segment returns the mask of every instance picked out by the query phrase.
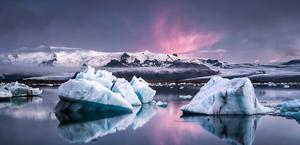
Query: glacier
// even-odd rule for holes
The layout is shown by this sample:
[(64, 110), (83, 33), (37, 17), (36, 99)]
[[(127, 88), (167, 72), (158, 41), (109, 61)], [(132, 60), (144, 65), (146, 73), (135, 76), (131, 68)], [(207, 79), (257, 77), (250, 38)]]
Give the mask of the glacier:
[(33, 96), (42, 94), (43, 91), (38, 88), (33, 88), (21, 83), (17, 82), (14, 82), (10, 83), (1, 83), (0, 86), (0, 98), (15, 97)]
[(273, 109), (261, 105), (256, 97), (253, 86), (250, 80), (246, 77), (242, 78), (236, 78), (231, 80), (222, 78), (223, 77), (215, 76), (210, 79), (208, 83), (205, 84), (191, 101), (190, 103), (181, 107), (181, 110), (185, 113), (191, 113), (211, 115), (244, 115), (263, 114), (268, 113), (273, 111)]
[(75, 78), (68, 81), (62, 84), (58, 89), (58, 95), (61, 101), (57, 104), (56, 111), (84, 112), (87, 111), (119, 111), (132, 112), (133, 106), (138, 105), (142, 105), (142, 103), (147, 103), (152, 101), (156, 91), (150, 88), (147, 82), (141, 78), (137, 79), (135, 76), (130, 83), (123, 78), (118, 78), (113, 75), (109, 72), (104, 70), (97, 70), (96, 72), (94, 67), (87, 66), (84, 70), (78, 73)]

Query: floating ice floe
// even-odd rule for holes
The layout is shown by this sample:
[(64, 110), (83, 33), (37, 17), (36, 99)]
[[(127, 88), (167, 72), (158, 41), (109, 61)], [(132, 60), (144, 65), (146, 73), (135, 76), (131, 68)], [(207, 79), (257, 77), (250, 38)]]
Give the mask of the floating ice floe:
[(282, 86), (284, 87), (282, 88), (287, 88), (285, 89), (290, 88), (290, 86), (286, 84)]
[(145, 80), (140, 77), (138, 78), (134, 76), (131, 81), (132, 82), (130, 82), (135, 92), (142, 103), (148, 103), (152, 101), (154, 96), (155, 96), (156, 92), (156, 91), (149, 87), (149, 85)]
[(40, 95), (42, 92), (43, 91), (38, 88), (33, 88), (21, 83), (15, 82), (11, 83), (7, 83), (9, 84), (1, 83), (0, 86), (0, 98), (5, 98), (12, 97), (31, 96)]
[(292, 118), (296, 120), (300, 123), (300, 99), (296, 99), (294, 100), (286, 101), (280, 104), (275, 107), (277, 111), (275, 115), (284, 116), (290, 118)]
[(299, 111), (300, 109), (300, 99), (296, 99), (294, 100), (286, 101), (276, 106), (276, 108), (277, 108), (282, 111), (284, 112), (291, 111), (296, 112), (294, 111)]
[(167, 107), (168, 105), (168, 103), (166, 102), (159, 101), (155, 104), (158, 106), (163, 107)]
[(58, 90), (58, 94), (61, 100), (61, 102), (56, 106), (56, 111), (69, 111), (73, 112), (82, 111), (121, 111), (132, 112), (133, 108), (132, 104), (133, 105), (140, 105), (143, 103), (147, 103), (152, 101), (154, 96), (156, 92), (150, 88), (147, 82), (141, 78), (138, 79), (134, 76), (130, 84), (127, 80), (122, 78), (118, 78), (114, 76), (109, 72), (103, 70), (99, 70), (95, 72), (95, 69), (89, 66), (85, 70), (77, 74), (75, 78), (68, 81), (60, 86)]
[(268, 113), (274, 111), (270, 108), (262, 106), (256, 97), (253, 86), (251, 82), (248, 78), (236, 78), (231, 80), (216, 76), (211, 78), (207, 84), (205, 84), (191, 101), (190, 103), (182, 107), (181, 110), (185, 113), (192, 113), (212, 115), (242, 115), (263, 114)]
[(194, 96), (188, 95), (179, 95), (179, 98), (182, 99), (190, 99)]
[(273, 82), (268, 82), (268, 86), (271, 87), (272, 87), (275, 86), (273, 87), (277, 86), (277, 84)]

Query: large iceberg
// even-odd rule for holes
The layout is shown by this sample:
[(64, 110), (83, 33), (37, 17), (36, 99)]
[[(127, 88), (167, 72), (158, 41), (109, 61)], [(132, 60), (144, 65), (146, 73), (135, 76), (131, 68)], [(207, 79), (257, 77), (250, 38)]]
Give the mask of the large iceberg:
[[(124, 98), (119, 94), (113, 92), (109, 89), (101, 85), (95, 81), (91, 81), (83, 79), (73, 79), (61, 85), (58, 90), (58, 94), (61, 100), (80, 102), (85, 103), (83, 102), (89, 103), (90, 107), (93, 103), (95, 107), (98, 107), (103, 106), (102, 109), (105, 110), (127, 111), (131, 112), (132, 108), (131, 104)], [(78, 108), (79, 107), (74, 107), (73, 111)], [(73, 110), (68, 110), (71, 111)]]
[(61, 100), (56, 107), (56, 111), (69, 111), (73, 112), (82, 111), (121, 111), (132, 112), (133, 108), (132, 104), (133, 105), (140, 105), (143, 103), (151, 102), (155, 94), (154, 90), (150, 88), (147, 82), (141, 78), (137, 79), (135, 76), (130, 83), (126, 80), (122, 78), (118, 78), (113, 75), (109, 72), (102, 70), (95, 71), (95, 69), (87, 65), (87, 68), (81, 72), (76, 75), (75, 79), (72, 79), (65, 83), (60, 86), (58, 90), (58, 94)]
[(38, 88), (33, 88), (21, 83), (15, 82), (11, 83), (7, 83), (9, 84), (1, 83), (0, 86), (0, 98), (14, 97), (31, 96), (40, 95), (42, 92), (43, 91)]
[(253, 86), (251, 82), (248, 78), (236, 78), (231, 80), (216, 76), (211, 78), (207, 84), (205, 84), (191, 101), (190, 103), (182, 107), (181, 110), (185, 113), (193, 113), (211, 115), (245, 115), (260, 114), (264, 114), (272, 111), (272, 109), (265, 107), (261, 105), (256, 97)]
[(148, 103), (152, 101), (154, 96), (155, 96), (156, 92), (156, 91), (149, 87), (149, 85), (145, 80), (140, 77), (138, 78), (134, 76), (131, 81), (132, 82), (130, 82), (133, 87), (135, 92), (142, 103)]

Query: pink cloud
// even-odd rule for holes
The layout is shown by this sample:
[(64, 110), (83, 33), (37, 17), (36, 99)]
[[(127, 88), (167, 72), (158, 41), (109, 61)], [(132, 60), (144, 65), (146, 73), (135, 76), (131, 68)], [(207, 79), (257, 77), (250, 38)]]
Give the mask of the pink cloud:
[(155, 20), (154, 23), (154, 40), (156, 45), (165, 53), (171, 53), (188, 54), (194, 52), (195, 50), (209, 47), (213, 45), (219, 41), (222, 38), (223, 34), (218, 32), (210, 32), (202, 31), (194, 29), (190, 30), (185, 30), (186, 27), (183, 26), (182, 21), (178, 18), (174, 21), (170, 22), (166, 13), (161, 13), (163, 14), (158, 15)]

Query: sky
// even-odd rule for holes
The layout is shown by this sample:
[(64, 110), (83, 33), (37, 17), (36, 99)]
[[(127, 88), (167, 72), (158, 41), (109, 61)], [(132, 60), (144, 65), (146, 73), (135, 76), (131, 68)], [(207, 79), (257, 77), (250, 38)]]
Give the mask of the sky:
[(120, 51), (133, 52), (148, 50), (152, 52), (173, 53), (178, 53), (179, 55), (201, 57), (217, 59), (230, 62), (274, 62), (283, 61), (300, 58), (300, 0), (0, 0), (0, 53), (5, 53), (15, 51), (25, 47), (27, 51), (35, 51), (38, 46), (42, 45), (72, 47), (110, 52)]

